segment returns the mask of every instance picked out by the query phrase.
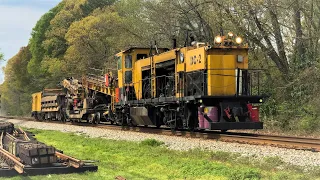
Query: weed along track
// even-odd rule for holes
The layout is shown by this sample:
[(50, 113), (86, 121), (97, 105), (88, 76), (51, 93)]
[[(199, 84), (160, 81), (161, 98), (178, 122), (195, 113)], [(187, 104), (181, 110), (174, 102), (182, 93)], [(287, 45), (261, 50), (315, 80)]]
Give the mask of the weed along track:
[[(173, 131), (168, 128), (143, 127), (139, 126), (134, 127), (126, 126), (121, 126), (106, 124), (100, 124), (96, 125), (90, 124), (65, 122), (65, 124), (79, 126), (89, 126), (95, 128), (107, 129), (116, 130), (137, 132), (154, 134), (170, 136), (177, 136), (189, 138), (196, 138), (216, 140), (227, 142), (231, 142), (256, 145), (271, 146), (291, 149), (306, 150), (317, 152), (320, 152), (320, 139), (285, 136), (266, 135), (247, 133), (224, 132), (212, 131), (196, 131), (192, 132), (183, 130), (181, 131)], [(16, 119), (28, 121), (37, 121), (31, 118), (9, 117), (0, 116), (0, 118), (9, 119)], [(61, 122), (55, 121), (49, 121), (49, 123), (56, 123), (61, 124)], [(42, 121), (47, 123), (47, 121)]]
[(25, 175), (29, 176), (36, 175), (59, 174), (79, 173), (89, 171), (97, 171), (98, 167), (90, 163), (85, 162), (69, 156), (61, 152), (55, 148), (47, 145), (36, 140), (29, 134), (29, 136), (22, 128), (15, 129), (14, 124), (6, 122), (0, 122), (0, 132), (1, 136), (0, 141), (0, 177), (9, 177), (17, 175)]

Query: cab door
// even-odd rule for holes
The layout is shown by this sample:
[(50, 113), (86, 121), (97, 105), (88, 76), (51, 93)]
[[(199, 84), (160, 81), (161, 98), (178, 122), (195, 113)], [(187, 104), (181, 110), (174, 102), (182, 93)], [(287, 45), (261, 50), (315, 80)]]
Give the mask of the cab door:
[(124, 83), (127, 99), (128, 100), (134, 100), (136, 96), (133, 85), (133, 58), (131, 53), (129, 54), (125, 54), (124, 63), (125, 67), (124, 68)]
[(132, 73), (132, 55), (130, 54), (126, 54), (125, 57), (125, 76), (124, 81), (126, 82), (124, 82), (126, 86), (131, 86), (132, 84), (132, 76), (133, 78)]
[(120, 98), (120, 102), (122, 103), (124, 102), (123, 89), (123, 66), (122, 68), (123, 60), (122, 55), (117, 55), (116, 54), (115, 59), (117, 63), (118, 80), (118, 86), (120, 90), (121, 97)]

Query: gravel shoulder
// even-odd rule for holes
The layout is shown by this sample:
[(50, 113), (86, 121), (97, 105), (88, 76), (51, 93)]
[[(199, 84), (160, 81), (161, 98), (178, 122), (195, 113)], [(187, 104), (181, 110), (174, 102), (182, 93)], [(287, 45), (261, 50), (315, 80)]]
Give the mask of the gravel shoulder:
[(90, 137), (98, 137), (115, 140), (140, 141), (147, 139), (155, 139), (164, 142), (169, 149), (184, 151), (196, 148), (199, 148), (204, 150), (219, 151), (238, 153), (243, 157), (254, 158), (258, 160), (267, 157), (278, 157), (288, 164), (302, 167), (306, 169), (320, 166), (320, 152), (315, 152), (280, 148), (267, 146), (263, 146), (243, 144), (224, 142), (212, 140), (179, 137), (175, 136), (169, 136), (127, 131), (116, 130), (70, 125), (49, 123), (29, 121), (25, 121), (16, 119), (0, 119), (1, 120), (11, 122), (15, 124), (15, 126), (19, 126), (27, 128), (32, 128), (46, 130), (56, 130), (64, 132), (70, 132), (87, 135)]

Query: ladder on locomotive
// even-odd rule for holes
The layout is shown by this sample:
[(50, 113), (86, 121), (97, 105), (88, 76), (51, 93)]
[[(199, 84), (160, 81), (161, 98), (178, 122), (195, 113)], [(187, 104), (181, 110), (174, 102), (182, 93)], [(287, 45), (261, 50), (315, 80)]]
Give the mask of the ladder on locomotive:
[(149, 57), (151, 58), (151, 65), (150, 63), (151, 67), (151, 84), (152, 98), (155, 98), (156, 96), (156, 69), (155, 65), (154, 58), (153, 56)]

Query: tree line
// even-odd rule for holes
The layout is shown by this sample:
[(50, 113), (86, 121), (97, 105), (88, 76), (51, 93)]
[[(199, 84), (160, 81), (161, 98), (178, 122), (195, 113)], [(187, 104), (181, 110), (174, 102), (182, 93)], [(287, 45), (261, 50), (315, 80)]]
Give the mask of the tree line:
[(262, 110), (266, 120), (272, 126), (284, 128), (313, 130), (319, 126), (320, 102), (316, 97), (318, 92), (320, 51), (320, 0), (179, 0), (175, 1), (167, 0), (64, 0), (41, 17), (32, 31), (28, 45), (20, 49), (18, 53), (8, 61), (5, 71), (5, 81), (1, 86), (5, 107), (7, 112), (14, 115), (30, 114), (31, 106), (31, 94), (42, 89), (55, 87), (60, 80), (67, 76), (78, 76), (90, 72), (90, 68), (101, 69), (107, 68), (111, 69), (115, 67), (113, 55), (122, 49), (131, 45), (150, 47), (150, 42), (157, 41), (161, 47), (170, 47), (171, 38), (176, 38), (179, 46), (183, 46), (186, 38), (186, 31), (198, 41), (213, 43), (214, 37), (219, 34), (231, 31), (243, 37), (250, 46), (250, 68), (256, 68), (265, 69), (264, 90), (272, 94), (268, 102), (263, 105)]

